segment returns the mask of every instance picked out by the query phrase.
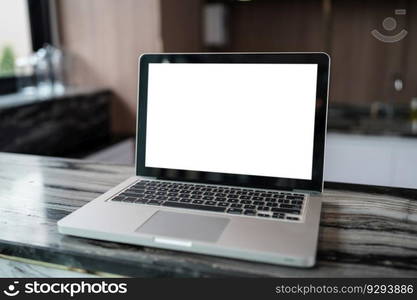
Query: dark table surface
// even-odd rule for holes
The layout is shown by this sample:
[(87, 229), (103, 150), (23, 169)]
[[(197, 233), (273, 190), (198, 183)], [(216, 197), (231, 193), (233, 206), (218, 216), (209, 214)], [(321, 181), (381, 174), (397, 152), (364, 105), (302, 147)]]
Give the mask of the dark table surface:
[(371, 194), (338, 190), (325, 190), (322, 195), (323, 207), (319, 239), (318, 262), (314, 268), (304, 269), (278, 266), (210, 256), (127, 245), (61, 235), (57, 231), (56, 222), (63, 217), (135, 173), (134, 169), (126, 166), (104, 164), (87, 161), (12, 154), (0, 153), (0, 257), (12, 259), (26, 259), (37, 262), (100, 275), (108, 273), (127, 276), (164, 277), (228, 276), (299, 277), (388, 277), (417, 277), (417, 199), (377, 194)]

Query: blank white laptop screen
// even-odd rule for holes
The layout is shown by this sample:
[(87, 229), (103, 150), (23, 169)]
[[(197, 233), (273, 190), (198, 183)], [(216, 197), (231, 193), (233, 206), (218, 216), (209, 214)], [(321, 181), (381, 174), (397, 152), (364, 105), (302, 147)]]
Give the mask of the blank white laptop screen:
[(149, 67), (147, 122), (145, 166), (149, 167), (276, 177), (312, 180), (312, 171), (314, 130), (317, 76), (318, 64), (267, 64), (151, 63)]

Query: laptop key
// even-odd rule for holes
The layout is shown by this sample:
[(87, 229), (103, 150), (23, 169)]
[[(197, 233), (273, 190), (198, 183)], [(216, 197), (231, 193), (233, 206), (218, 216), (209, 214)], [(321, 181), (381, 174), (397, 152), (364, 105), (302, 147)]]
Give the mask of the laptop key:
[(132, 197), (127, 197), (121, 201), (125, 202), (129, 202), (132, 203), (136, 201), (138, 198)]
[(181, 198), (179, 202), (186, 203), (188, 203), (192, 201), (192, 200), (187, 198), (183, 198), (182, 200)]
[(299, 205), (286, 204), (282, 204), (281, 203), (280, 208), (296, 209), (301, 209), (301, 206)]
[(256, 207), (255, 205), (250, 205), (248, 204), (243, 207), (246, 209), (254, 210)]
[(126, 198), (123, 196), (118, 196), (110, 200), (115, 201), (124, 201), (122, 200)]
[(198, 205), (190, 203), (183, 203), (167, 201), (165, 202), (164, 202), (163, 206), (172, 207), (183, 208), (192, 209), (209, 211), (218, 212), (224, 212), (226, 209), (223, 207), (214, 206)]
[(232, 214), (242, 214), (243, 210), (238, 208), (231, 208), (227, 210), (227, 213)]
[(271, 217), (271, 215), (269, 214), (262, 213), (258, 213), (257, 216), (262, 217)]
[(140, 188), (133, 186), (135, 187), (131, 187), (127, 190), (130, 191), (138, 193), (143, 193), (145, 190), (145, 188)]
[(300, 214), (300, 210), (289, 209), (281, 208), (271, 208), (271, 211), (277, 213), (285, 213), (296, 214)]
[(250, 204), (253, 202), (249, 200), (240, 200), (240, 203), (245, 204)]
[(146, 199), (136, 199), (134, 203), (144, 204), (148, 202), (148, 200)]
[(138, 184), (134, 184), (134, 185), (130, 187), (133, 188), (142, 189), (146, 188), (146, 184), (142, 183), (136, 183)]
[(246, 209), (244, 212), (245, 215), (254, 216), (256, 215), (256, 211), (254, 210)]
[(156, 205), (161, 205), (163, 201), (153, 200), (150, 201), (145, 204)]
[(257, 210), (260, 211), (268, 211), (271, 209), (268, 207), (264, 206), (261, 206), (257, 207)]

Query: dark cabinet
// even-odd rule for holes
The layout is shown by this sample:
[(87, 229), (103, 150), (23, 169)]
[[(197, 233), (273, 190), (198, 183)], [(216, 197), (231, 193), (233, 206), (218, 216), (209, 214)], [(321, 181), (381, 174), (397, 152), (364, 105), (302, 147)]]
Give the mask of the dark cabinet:
[[(225, 2), (229, 12), (228, 27), (230, 39), (228, 45), (222, 50), (229, 51), (327, 51), (332, 58), (330, 98), (331, 103), (358, 104), (368, 105), (375, 102), (386, 103), (408, 103), (413, 96), (417, 96), (417, 15), (417, 2), (410, 0), (395, 0), (391, 1), (369, 0), (357, 1), (335, 0), (293, 0), (273, 1), (262, 0), (246, 2)], [(394, 36), (403, 30), (407, 30), (407, 36), (396, 43), (387, 43), (379, 40), (371, 34), (373, 29), (387, 36)], [(396, 14), (397, 9), (401, 9), (400, 14)]]
[[(385, 42), (377, 39), (371, 32), (374, 30), (388, 37), (393, 36), (408, 26), (409, 15), (396, 15), (395, 10), (400, 9), (406, 9), (407, 14), (411, 13), (407, 6), (405, 1), (353, 1), (333, 0), (331, 14), (331, 45), (330, 50), (332, 58), (332, 80), (330, 92), (330, 99), (335, 102), (352, 103), (366, 103), (379, 102), (386, 103), (403, 102), (409, 100), (405, 95), (410, 93), (407, 89), (413, 78), (409, 78), (406, 71), (409, 64), (407, 54), (410, 50), (407, 45), (412, 38), (410, 34), (403, 39), (396, 42)], [(390, 29), (386, 30), (384, 26)]]
[(71, 157), (91, 151), (102, 145), (108, 145), (110, 138), (110, 106), (111, 94), (110, 90), (97, 90), (73, 90), (60, 95), (55, 95), (39, 98), (37, 96), (29, 97), (17, 94), (0, 97), (0, 151), (55, 156), (67, 156)]

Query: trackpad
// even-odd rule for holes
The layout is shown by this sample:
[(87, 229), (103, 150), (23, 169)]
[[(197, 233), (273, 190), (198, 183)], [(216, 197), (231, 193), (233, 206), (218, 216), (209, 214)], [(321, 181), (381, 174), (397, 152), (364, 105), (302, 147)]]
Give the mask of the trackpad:
[(163, 236), (176, 238), (184, 240), (196, 240), (208, 242), (216, 242), (229, 222), (229, 218), (212, 216), (214, 217), (194, 214), (180, 213), (164, 211), (158, 211), (136, 230), (136, 232), (141, 233), (150, 234), (158, 236)]

